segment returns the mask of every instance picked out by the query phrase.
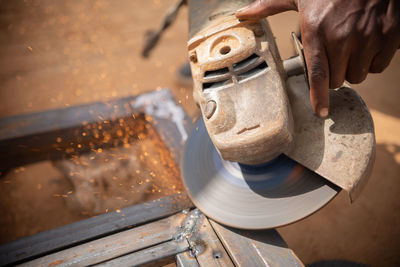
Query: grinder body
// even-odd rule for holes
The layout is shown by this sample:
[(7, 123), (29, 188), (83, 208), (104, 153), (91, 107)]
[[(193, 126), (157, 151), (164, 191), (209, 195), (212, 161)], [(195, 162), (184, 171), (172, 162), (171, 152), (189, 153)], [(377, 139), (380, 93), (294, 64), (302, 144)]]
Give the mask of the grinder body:
[(194, 98), (201, 110), (208, 133), (219, 154), (226, 160), (248, 164), (258, 164), (271, 160), (289, 149), (293, 139), (293, 120), (285, 85), (286, 76), (276, 44), (268, 23), (266, 19), (250, 21), (240, 21), (234, 16), (234, 12), (239, 8), (248, 4), (252, 1), (194, 1), (189, 0), (189, 32), (188, 51), (194, 83)]

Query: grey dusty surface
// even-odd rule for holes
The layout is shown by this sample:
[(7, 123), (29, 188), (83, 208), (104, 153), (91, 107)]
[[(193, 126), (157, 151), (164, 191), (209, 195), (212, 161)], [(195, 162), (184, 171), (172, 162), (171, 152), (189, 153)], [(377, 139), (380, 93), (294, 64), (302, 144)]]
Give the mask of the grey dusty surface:
[[(150, 28), (157, 28), (164, 12), (174, 1), (170, 0), (136, 1), (121, 0), (115, 1), (0, 1), (0, 117), (128, 96), (152, 90), (158, 87), (171, 87), (177, 99), (192, 117), (198, 112), (191, 97), (191, 88), (184, 88), (176, 82), (174, 72), (186, 60), (187, 10), (182, 8), (175, 24), (167, 31), (149, 59), (145, 60), (139, 56), (143, 43), (143, 33)], [(375, 122), (377, 147), (375, 165), (368, 185), (354, 204), (350, 204), (346, 193), (342, 192), (322, 210), (300, 222), (277, 229), (289, 245), (305, 264), (328, 259), (345, 259), (376, 266), (400, 266), (400, 106), (398, 102), (400, 95), (400, 53), (397, 53), (390, 66), (383, 74), (370, 75), (364, 83), (354, 86), (369, 106)], [(31, 209), (25, 208), (27, 222), (15, 224), (17, 213), (13, 213), (8, 224), (0, 224), (3, 229), (20, 227), (13, 238), (54, 227), (55, 223), (67, 223), (83, 218), (78, 214), (68, 213), (64, 200), (59, 198), (47, 202), (46, 208), (33, 201), (57, 193), (70, 191), (70, 184), (61, 179), (53, 179), (60, 174), (48, 172), (43, 176), (42, 169), (47, 162), (35, 166), (33, 171), (25, 174), (13, 188), (22, 188), (23, 190), (10, 192), (6, 187), (11, 185), (4, 179), (0, 180), (2, 191), (13, 195), (14, 202), (2, 208), (2, 212), (29, 206), (36, 207)], [(270, 18), (272, 30), (276, 35), (282, 58), (288, 58), (293, 51), (289, 33), (297, 29), (296, 13), (292, 12)], [(33, 228), (38, 218), (49, 215), (60, 219), (44, 221), (39, 227)], [(38, 184), (45, 184), (50, 182), (51, 192), (39, 188)]]

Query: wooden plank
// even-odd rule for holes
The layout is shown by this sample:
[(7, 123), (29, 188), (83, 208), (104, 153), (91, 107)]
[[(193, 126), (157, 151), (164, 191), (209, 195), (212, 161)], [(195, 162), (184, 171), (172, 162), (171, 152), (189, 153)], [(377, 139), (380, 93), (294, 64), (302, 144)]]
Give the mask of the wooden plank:
[(184, 252), (176, 255), (176, 263), (177, 267), (199, 267), (199, 265), (195, 257), (190, 256), (189, 253), (190, 252)]
[(234, 266), (228, 254), (223, 246), (221, 242), (218, 238), (209, 222), (208, 218), (204, 219), (201, 227), (198, 233), (198, 237), (202, 241), (199, 246), (199, 252), (196, 256), (198, 262), (200, 266), (208, 267), (209, 266)]
[(182, 212), (173, 216), (128, 230), (102, 238), (77, 246), (37, 259), (24, 264), (24, 266), (68, 266), (72, 265), (77, 266), (86, 266), (95, 264), (112, 259), (161, 243), (170, 241), (176, 234), (179, 226), (186, 217)]
[(149, 222), (171, 215), (185, 209), (192, 207), (192, 203), (185, 194), (178, 194), (169, 196), (153, 201), (145, 202), (145, 203), (122, 209), (120, 213), (112, 212), (101, 215), (51, 230), (34, 235), (0, 246), (0, 265), (9, 265), (23, 262), (29, 260), (73, 246), (115, 233)]
[(210, 220), (212, 226), (228, 252), (236, 266), (244, 266), (242, 267), (253, 266), (304, 266), (291, 249), (289, 249), (284, 241), (275, 229), (260, 231), (250, 231), (235, 229), (218, 224), (214, 221)]
[(151, 263), (155, 264), (160, 261), (169, 258), (174, 258), (175, 254), (181, 253), (189, 249), (189, 244), (184, 240), (179, 242), (172, 239), (171, 241), (160, 244), (143, 250), (120, 257), (97, 265), (95, 266), (108, 267), (121, 267), (140, 266)]

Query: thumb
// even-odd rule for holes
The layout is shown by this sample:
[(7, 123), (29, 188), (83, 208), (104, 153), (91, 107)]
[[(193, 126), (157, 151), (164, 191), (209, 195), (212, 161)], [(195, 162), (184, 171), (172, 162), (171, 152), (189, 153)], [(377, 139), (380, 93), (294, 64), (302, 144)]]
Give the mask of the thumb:
[(291, 10), (298, 10), (297, 5), (297, 0), (255, 0), (254, 2), (247, 6), (238, 10), (235, 14), (238, 19), (258, 19), (283, 12)]

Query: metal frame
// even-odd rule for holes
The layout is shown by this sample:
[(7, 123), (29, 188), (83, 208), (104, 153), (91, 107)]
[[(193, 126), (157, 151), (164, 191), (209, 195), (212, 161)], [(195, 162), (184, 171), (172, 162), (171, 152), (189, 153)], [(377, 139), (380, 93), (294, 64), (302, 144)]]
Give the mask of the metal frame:
[(187, 210), (150, 223), (109, 235), (46, 255), (23, 264), (25, 266), (86, 266), (90, 265), (103, 266), (141, 266), (146, 265), (159, 266), (176, 261), (177, 265), (182, 267), (191, 266), (302, 266), (301, 263), (275, 230), (271, 230), (259, 232), (244, 231), (225, 227), (207, 218), (199, 210), (195, 209), (189, 212)]
[[(25, 266), (85, 266), (89, 265), (112, 266), (134, 266), (145, 265), (158, 266), (176, 261), (179, 266), (302, 266), (302, 264), (287, 246), (276, 230), (260, 231), (244, 231), (223, 226), (209, 219), (196, 209), (190, 211), (194, 206), (184, 192), (123, 209), (119, 212), (111, 212), (27, 237), (0, 246), (0, 266), (21, 264)], [(7, 118), (0, 120), (0, 149), (5, 152), (0, 155), (0, 169), (5, 170), (20, 165), (46, 159), (53, 159), (69, 156), (64, 150), (70, 143), (78, 141), (84, 147), (91, 143), (99, 146), (104, 144), (96, 143), (96, 138), (93, 134), (81, 135), (88, 130), (84, 126), (107, 121), (101, 131), (108, 131), (114, 138), (119, 127), (119, 120), (123, 119), (134, 127), (138, 117), (151, 116), (149, 120), (169, 149), (176, 162), (180, 162), (183, 143), (194, 126), (181, 107), (177, 105), (170, 91), (164, 89), (135, 97), (131, 97), (105, 103), (97, 103)], [(56, 139), (60, 140), (55, 148), (54, 144)], [(87, 151), (83, 149), (77, 153)]]

